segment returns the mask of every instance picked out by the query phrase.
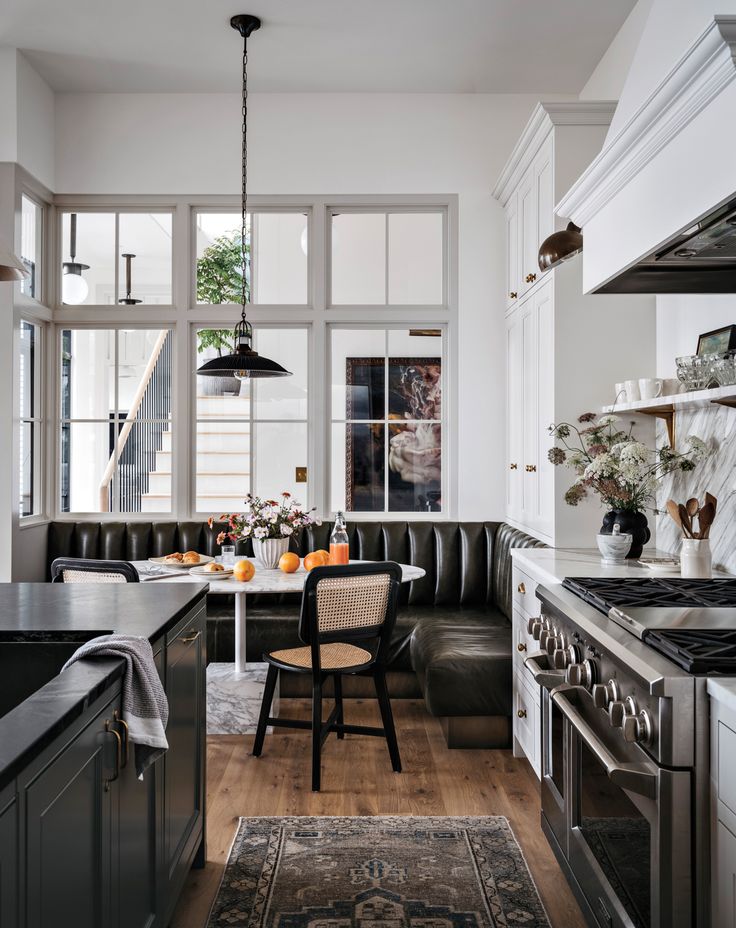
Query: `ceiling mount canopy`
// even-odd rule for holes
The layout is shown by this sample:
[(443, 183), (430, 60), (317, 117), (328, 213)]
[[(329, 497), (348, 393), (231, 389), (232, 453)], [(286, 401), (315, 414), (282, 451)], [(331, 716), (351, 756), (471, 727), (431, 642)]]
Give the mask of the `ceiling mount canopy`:
[(575, 256), (583, 250), (583, 241), (582, 230), (573, 222), (569, 222), (565, 230), (558, 231), (547, 237), (540, 247), (538, 255), (538, 263), (541, 271), (549, 269)]
[(224, 377), (234, 377), (239, 380), (290, 375), (288, 371), (275, 361), (261, 356), (252, 348), (253, 329), (246, 317), (246, 308), (248, 296), (247, 192), (247, 38), (261, 27), (261, 19), (250, 14), (238, 14), (231, 18), (230, 25), (239, 32), (243, 39), (242, 76), (242, 122), (241, 221), (241, 317), (233, 332), (233, 349), (230, 354), (211, 359), (198, 368), (197, 375)]

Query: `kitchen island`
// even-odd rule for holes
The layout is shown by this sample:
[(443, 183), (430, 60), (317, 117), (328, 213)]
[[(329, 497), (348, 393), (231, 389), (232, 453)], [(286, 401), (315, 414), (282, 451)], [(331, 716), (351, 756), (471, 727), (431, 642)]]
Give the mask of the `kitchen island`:
[[(0, 922), (3, 928), (54, 926), (150, 928), (167, 924), (190, 866), (205, 862), (205, 630), (207, 585), (2, 584), (0, 588)], [(109, 632), (147, 637), (152, 644), (155, 661), (169, 700), (168, 751), (138, 780), (121, 710), (122, 660), (94, 659), (77, 662), (61, 675), (59, 671), (70, 655), (86, 640)]]

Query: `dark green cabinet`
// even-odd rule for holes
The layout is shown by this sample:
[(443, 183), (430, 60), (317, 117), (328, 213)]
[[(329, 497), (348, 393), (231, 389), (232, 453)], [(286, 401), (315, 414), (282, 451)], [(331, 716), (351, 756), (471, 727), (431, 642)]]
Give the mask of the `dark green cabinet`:
[(0, 792), (0, 927), (5, 928), (20, 928), (19, 904), (19, 878), (18, 861), (19, 857), (18, 836), (18, 805), (14, 785)]

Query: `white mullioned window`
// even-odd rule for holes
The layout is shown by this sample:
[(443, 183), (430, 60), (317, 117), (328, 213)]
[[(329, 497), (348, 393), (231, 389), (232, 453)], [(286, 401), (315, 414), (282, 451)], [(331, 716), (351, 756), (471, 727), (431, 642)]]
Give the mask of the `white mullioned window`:
[(19, 467), (19, 515), (21, 519), (41, 515), (44, 511), (43, 488), (43, 459), (44, 411), (42, 371), (43, 365), (43, 329), (40, 324), (22, 319), (20, 323), (17, 359), (18, 369), (19, 420), (18, 435)]

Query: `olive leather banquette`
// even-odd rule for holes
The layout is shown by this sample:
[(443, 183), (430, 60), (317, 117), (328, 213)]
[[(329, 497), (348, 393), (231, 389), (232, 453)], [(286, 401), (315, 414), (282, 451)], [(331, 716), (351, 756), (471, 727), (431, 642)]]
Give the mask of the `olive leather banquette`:
[[(511, 618), (512, 612), (511, 547), (544, 547), (542, 543), (507, 524), (497, 522), (387, 521), (349, 523), (350, 557), (368, 560), (391, 560), (423, 567), (425, 577), (402, 586), (400, 607), (392, 647), (389, 680), (392, 696), (423, 696), (429, 711), (440, 718), (450, 746), (500, 745), (509, 741), (512, 692)], [(215, 539), (222, 526), (209, 527), (201, 522), (79, 522), (51, 522), (48, 537), (48, 563), (61, 556), (107, 559), (141, 560), (178, 551), (194, 550), (211, 555), (220, 553)], [(247, 598), (247, 660), (258, 661), (265, 649), (297, 646), (298, 595), (255, 594)], [(222, 662), (234, 660), (234, 625), (232, 597), (210, 595), (208, 603), (208, 661)], [(300, 555), (328, 546), (331, 522), (307, 529), (290, 547)], [(352, 689), (345, 688), (345, 695), (369, 695), (368, 680), (354, 678)], [(237, 554), (252, 555), (250, 541), (238, 544)], [(283, 680), (281, 696), (308, 694), (284, 689)]]

